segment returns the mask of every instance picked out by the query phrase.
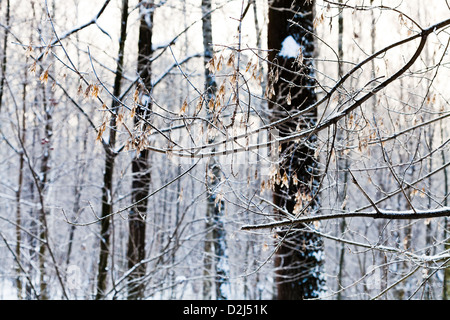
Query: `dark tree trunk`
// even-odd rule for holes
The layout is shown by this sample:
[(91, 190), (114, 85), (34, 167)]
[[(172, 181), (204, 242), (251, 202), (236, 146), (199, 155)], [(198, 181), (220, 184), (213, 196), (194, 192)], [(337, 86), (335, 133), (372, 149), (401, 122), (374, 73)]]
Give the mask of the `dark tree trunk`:
[[(104, 298), (107, 284), (107, 280), (110, 239), (110, 231), (111, 217), (113, 206), (113, 188), (113, 176), (116, 154), (114, 150), (116, 139), (117, 117), (119, 107), (119, 103), (114, 98), (111, 109), (112, 113), (109, 125), (109, 145), (105, 147), (105, 162), (103, 178), (102, 197), (100, 244), (100, 249), (98, 265), (97, 286), (96, 300)], [(125, 45), (128, 14), (128, 0), (122, 0), (121, 26), (120, 39), (117, 63), (113, 92), (114, 97), (119, 97), (121, 90), (121, 82), (123, 74), (124, 49)]]
[[(294, 0), (274, 0), (269, 7), (268, 45), (269, 57), (268, 97), (273, 121), (286, 117), (292, 112), (304, 109), (316, 102), (313, 62), (314, 48), (313, 26), (314, 12), (314, 1)], [(282, 241), (276, 254), (275, 262), (276, 270), (277, 298), (285, 300), (317, 298), (324, 286), (322, 270), (323, 243), (321, 237), (303, 230), (306, 224), (298, 227), (278, 232), (278, 239)], [(312, 135), (307, 141), (285, 143), (280, 146), (279, 179), (284, 183), (275, 183), (273, 196), (275, 204), (293, 214), (301, 212), (301, 201), (306, 204), (312, 201), (306, 212), (318, 210), (319, 200), (316, 194), (318, 181), (315, 154), (316, 135)], [(293, 132), (313, 126), (318, 118), (316, 109), (277, 127), (280, 138)]]
[[(136, 156), (132, 161), (132, 200), (135, 205), (130, 211), (129, 218), (129, 233), (127, 257), (128, 261), (128, 268), (132, 268), (139, 264), (134, 270), (130, 275), (128, 286), (128, 298), (130, 300), (143, 298), (145, 285), (141, 278), (145, 275), (146, 268), (144, 263), (140, 263), (145, 257), (145, 247), (146, 243), (145, 239), (146, 227), (147, 201), (146, 197), (149, 192), (151, 180), (151, 168), (149, 160), (149, 149), (138, 150), (136, 152)], [(148, 115), (151, 108), (151, 103), (150, 94), (152, 90), (151, 73), (152, 41), (153, 7), (153, 1), (148, 2), (142, 1), (140, 4), (140, 22), (138, 48), (138, 64), (137, 68), (142, 80), (142, 90), (140, 102), (141, 107), (137, 107), (136, 113), (134, 121), (137, 130), (142, 132), (141, 139), (145, 139), (145, 133), (147, 126), (145, 122), (140, 120), (142, 118), (148, 121), (149, 119)]]

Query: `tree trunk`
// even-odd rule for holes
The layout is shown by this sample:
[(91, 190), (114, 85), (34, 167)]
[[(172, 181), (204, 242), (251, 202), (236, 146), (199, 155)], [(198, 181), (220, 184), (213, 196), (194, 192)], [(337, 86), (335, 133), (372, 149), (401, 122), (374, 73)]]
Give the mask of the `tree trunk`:
[(5, 18), (6, 26), (4, 30), (5, 34), (4, 33), (3, 44), (3, 55), (1, 63), (1, 73), (2, 71), (0, 82), (0, 110), (1, 112), (3, 101), (4, 85), (6, 77), (7, 55), (8, 36), (9, 32), (10, 18), (10, 0), (6, 0), (6, 14)]
[[(22, 241), (22, 235), (21, 231), (22, 223), (22, 211), (20, 202), (22, 197), (22, 193), (24, 180), (24, 170), (25, 158), (23, 150), (20, 154), (19, 163), (18, 182), (18, 186), (16, 192), (16, 246), (15, 251), (18, 262), (16, 269), (17, 279), (16, 277), (17, 295), (20, 301), (23, 297), (23, 289), (21, 275), (22, 270), (19, 265), (21, 260), (22, 248), (21, 249)], [(22, 145), (25, 145), (26, 135), (26, 109), (27, 102), (26, 98), (27, 94), (27, 71), (24, 71), (24, 77), (25, 81), (23, 82), (22, 93), (22, 97), (23, 105), (22, 103), (21, 125), (18, 125), (18, 136), (20, 137)], [(19, 120), (19, 110), (17, 110), (17, 117)]]
[[(314, 1), (294, 0), (274, 0), (269, 8), (269, 19), (268, 34), (269, 62), (268, 95), (272, 121), (287, 117), (291, 111), (302, 110), (316, 102), (313, 62), (314, 48), (313, 26), (314, 12)], [(317, 298), (323, 289), (324, 283), (322, 272), (323, 240), (318, 235), (303, 230), (306, 224), (294, 229), (286, 229), (278, 232), (278, 239), (282, 241), (276, 253), (275, 261), (276, 271), (277, 298), (285, 300)], [(312, 134), (307, 141), (284, 143), (280, 145), (279, 176), (280, 183), (275, 183), (273, 196), (274, 204), (293, 214), (299, 213), (302, 205), (311, 203), (306, 212), (319, 210), (319, 199), (317, 195), (317, 166), (315, 155), (316, 136)], [(280, 137), (286, 136), (295, 131), (314, 126), (317, 120), (317, 111), (315, 109), (299, 118), (291, 120), (277, 127)], [(282, 215), (277, 209), (276, 214)]]
[[(206, 210), (206, 217), (207, 221), (205, 226), (207, 231), (204, 248), (204, 274), (203, 299), (207, 300), (212, 299), (213, 287), (210, 279), (215, 278), (215, 292), (217, 300), (224, 300), (228, 299), (229, 293), (229, 285), (227, 269), (227, 257), (226, 236), (223, 222), (224, 202), (222, 199), (217, 199), (217, 187), (220, 181), (220, 168), (216, 158), (212, 157), (208, 161), (207, 189), (208, 194)], [(205, 90), (205, 105), (207, 109), (209, 120), (213, 117), (208, 108), (210, 100), (215, 98), (217, 90), (217, 86), (214, 75), (208, 68), (207, 64), (213, 57), (213, 47), (211, 13), (212, 8), (211, 4), (211, 0), (202, 0), (202, 10), (203, 18), (202, 23), (204, 54)], [(208, 143), (214, 143), (214, 137), (210, 137)]]
[[(19, 161), (18, 184), (16, 192), (16, 246), (15, 250), (18, 262), (18, 265), (16, 269), (17, 279), (16, 277), (17, 295), (19, 300), (23, 299), (22, 271), (19, 265), (22, 253), (22, 234), (21, 230), (22, 226), (22, 210), (20, 202), (22, 198), (22, 194), (24, 182), (25, 156), (23, 149), (20, 155)], [(18, 122), (18, 135), (23, 145), (26, 145), (26, 123), (27, 102), (28, 70), (24, 70), (24, 80), (22, 84), (22, 103), (21, 126)], [(19, 123), (19, 110), (16, 111), (18, 121)], [(29, 60), (26, 56), (25, 60), (27, 65)], [(5, 54), (6, 56), (6, 49)]]
[[(85, 180), (87, 166), (84, 159), (83, 162), (78, 170), (77, 170), (75, 179), (74, 194), (73, 213), (73, 217), (76, 219), (79, 212), (81, 208), (81, 198), (84, 180)], [(72, 251), (74, 238), (75, 234), (76, 224), (70, 224), (67, 253), (66, 260), (66, 267), (70, 266), (70, 262)], [(76, 155), (76, 163), (80, 162), (82, 157), (79, 155), (83, 155), (87, 154), (87, 141), (88, 133), (86, 132), (83, 134), (78, 134), (76, 138), (76, 144), (80, 143), (79, 142), (78, 137), (83, 135), (82, 149)], [(79, 125), (78, 127), (78, 131), (81, 132)]]
[[(117, 117), (120, 104), (113, 98), (111, 110), (112, 112), (109, 124), (109, 144), (105, 149), (105, 161), (103, 178), (102, 197), (101, 222), (100, 241), (100, 249), (98, 265), (97, 285), (96, 300), (104, 298), (107, 283), (107, 279), (110, 238), (110, 233), (111, 215), (113, 208), (112, 201), (113, 191), (113, 176), (116, 153), (114, 151), (116, 139)], [(121, 23), (120, 40), (113, 92), (114, 97), (119, 97), (121, 90), (121, 82), (123, 74), (124, 49), (125, 45), (128, 14), (128, 0), (122, 0), (122, 6)]]
[[(340, 192), (339, 197), (339, 203), (345, 203), (347, 195), (348, 172), (349, 162), (348, 157), (346, 157), (344, 152), (340, 152), (339, 157), (338, 168), (338, 172), (339, 176), (342, 176), (343, 186)], [(343, 34), (344, 36), (343, 30), (344, 26), (343, 19), (343, 9), (340, 8), (338, 18), (338, 80), (343, 76)], [(341, 300), (342, 298), (343, 276), (345, 265), (345, 244), (341, 242), (340, 246), (337, 281), (338, 286), (337, 289), (337, 300)], [(345, 219), (342, 219), (339, 224), (340, 224), (340, 235), (343, 236), (347, 227)], [(348, 141), (345, 136), (340, 135), (340, 138), (345, 141)], [(339, 94), (339, 103), (342, 103), (342, 98)], [(339, 4), (342, 4), (342, 0), (339, 0)], [(345, 204), (342, 208), (342, 210), (345, 210)], [(348, 138), (348, 132), (347, 135)]]
[[(442, 300), (450, 300), (450, 261), (446, 261), (448, 262), (443, 266), (445, 266), (443, 278), (443, 285)], [(444, 220), (443, 236), (444, 242), (444, 250), (450, 251), (450, 242), (449, 238), (450, 234), (449, 229), (450, 231), (450, 219), (447, 217), (445, 217)], [(448, 194), (448, 173), (446, 167), (444, 170), (444, 191), (447, 196)], [(444, 132), (444, 127), (442, 121), (440, 121), (441, 142), (443, 142)], [(446, 161), (445, 152), (443, 149), (441, 152), (442, 161), (445, 165)], [(444, 197), (444, 206), (448, 206), (448, 197)]]
[[(147, 201), (146, 197), (149, 192), (151, 180), (151, 176), (149, 158), (150, 154), (148, 149), (141, 150), (137, 149), (136, 156), (132, 161), (132, 202), (137, 204), (130, 210), (129, 219), (129, 234), (127, 256), (129, 270), (145, 258), (145, 249), (146, 243), (145, 239), (146, 227)], [(138, 129), (141, 134), (141, 139), (145, 139), (145, 133), (148, 125), (144, 122), (140, 121), (140, 118), (149, 120), (148, 114), (151, 109), (151, 103), (150, 94), (152, 90), (151, 74), (152, 40), (153, 8), (153, 1), (142, 1), (139, 8), (140, 12), (140, 23), (138, 47), (138, 65), (137, 69), (142, 81), (143, 91), (143, 95), (140, 102), (141, 107), (137, 107), (136, 114), (134, 119), (135, 127), (142, 127)], [(141, 264), (129, 275), (128, 290), (128, 299), (132, 300), (143, 298), (144, 294), (145, 285), (141, 279), (145, 274), (146, 269), (145, 264)]]
[[(41, 162), (41, 166), (40, 170), (41, 174), (39, 192), (43, 194), (41, 196), (44, 200), (48, 181), (48, 176), (50, 168), (50, 163), (51, 147), (53, 132), (53, 107), (51, 104), (51, 100), (47, 98), (46, 92), (46, 88), (43, 84), (42, 88), (43, 98), (43, 103), (45, 118), (44, 138), (41, 143), (43, 144), (43, 156)], [(46, 254), (48, 233), (48, 229), (46, 221), (46, 216), (49, 212), (42, 205), (42, 208), (39, 217), (40, 237), (39, 254), (40, 287), (40, 299), (48, 299), (46, 268)]]

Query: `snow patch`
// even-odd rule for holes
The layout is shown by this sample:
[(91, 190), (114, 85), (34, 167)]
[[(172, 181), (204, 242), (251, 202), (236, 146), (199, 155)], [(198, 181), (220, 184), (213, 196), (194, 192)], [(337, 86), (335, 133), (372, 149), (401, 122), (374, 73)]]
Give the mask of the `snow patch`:
[(284, 57), (287, 58), (296, 58), (299, 54), (301, 49), (301, 45), (299, 45), (295, 39), (291, 36), (287, 36), (283, 41), (281, 45), (281, 49), (279, 53), (279, 55)]
[(150, 97), (149, 95), (145, 95), (145, 93), (141, 98), (141, 103), (144, 107), (148, 107), (146, 106), (148, 105), (150, 101)]

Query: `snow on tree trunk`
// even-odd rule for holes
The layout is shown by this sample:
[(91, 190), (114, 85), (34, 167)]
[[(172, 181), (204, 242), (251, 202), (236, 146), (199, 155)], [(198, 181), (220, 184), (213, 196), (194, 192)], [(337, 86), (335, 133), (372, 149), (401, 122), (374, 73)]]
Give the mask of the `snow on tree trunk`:
[[(274, 121), (288, 116), (290, 112), (301, 110), (316, 102), (313, 62), (314, 50), (313, 24), (314, 14), (314, 1), (292, 0), (275, 0), (269, 6), (268, 44), (269, 52), (269, 71), (267, 91), (272, 120)], [(277, 299), (306, 299), (319, 297), (325, 283), (322, 272), (323, 256), (323, 240), (317, 235), (306, 230), (313, 225), (301, 225), (294, 228), (286, 228), (278, 232), (276, 240), (281, 241), (275, 257), (277, 294)], [(274, 204), (293, 214), (298, 214), (309, 204), (305, 212), (315, 211), (319, 209), (319, 199), (316, 194), (318, 181), (317, 172), (317, 161), (314, 156), (316, 140), (316, 136), (312, 135), (305, 141), (282, 143), (279, 149), (279, 160), (278, 181), (274, 184)], [(277, 127), (280, 138), (298, 130), (314, 126), (317, 120), (317, 111), (313, 110), (300, 118), (287, 122)]]

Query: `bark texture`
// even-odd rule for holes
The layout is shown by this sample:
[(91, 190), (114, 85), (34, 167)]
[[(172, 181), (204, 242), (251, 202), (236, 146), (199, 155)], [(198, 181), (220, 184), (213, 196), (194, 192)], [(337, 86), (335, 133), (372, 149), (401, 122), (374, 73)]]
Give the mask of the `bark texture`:
[[(314, 18), (314, 1), (294, 0), (274, 0), (269, 7), (268, 46), (269, 50), (269, 72), (267, 93), (273, 121), (286, 117), (292, 112), (304, 109), (316, 102), (313, 56), (314, 52), (313, 22)], [(292, 228), (288, 227), (278, 233), (278, 239), (281, 243), (277, 252), (275, 261), (276, 271), (277, 298), (284, 300), (317, 298), (324, 286), (322, 270), (323, 243), (321, 238), (315, 234), (307, 231), (307, 225), (303, 224)], [(316, 194), (318, 181), (317, 172), (317, 161), (314, 156), (316, 140), (316, 135), (311, 135), (308, 139), (280, 144), (280, 154), (279, 161), (278, 180), (275, 184), (273, 199), (276, 205), (293, 214), (300, 213), (306, 207), (305, 213), (319, 209), (319, 199)], [(280, 137), (287, 136), (293, 132), (314, 126), (317, 120), (317, 111), (314, 110), (297, 119), (285, 123), (277, 128)]]
[[(151, 166), (149, 160), (150, 154), (148, 149), (138, 150), (136, 156), (132, 161), (132, 200), (135, 205), (130, 211), (129, 216), (129, 234), (127, 255), (128, 265), (128, 269), (135, 268), (130, 275), (128, 285), (128, 299), (132, 300), (137, 299), (142, 299), (144, 295), (145, 284), (142, 278), (144, 277), (146, 269), (145, 264), (140, 262), (145, 259), (146, 253), (145, 249), (146, 243), (145, 237), (146, 233), (147, 197), (150, 188), (151, 178)], [(151, 103), (150, 94), (152, 90), (151, 69), (152, 45), (153, 5), (153, 1), (142, 1), (140, 4), (140, 22), (138, 46), (138, 58), (137, 69), (141, 79), (141, 86), (142, 86), (140, 103), (137, 109), (134, 121), (137, 132), (141, 133), (140, 138), (145, 140), (145, 133), (148, 126), (145, 121), (149, 121), (149, 112), (151, 109)]]

